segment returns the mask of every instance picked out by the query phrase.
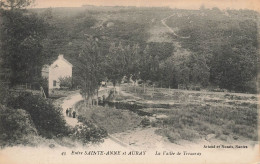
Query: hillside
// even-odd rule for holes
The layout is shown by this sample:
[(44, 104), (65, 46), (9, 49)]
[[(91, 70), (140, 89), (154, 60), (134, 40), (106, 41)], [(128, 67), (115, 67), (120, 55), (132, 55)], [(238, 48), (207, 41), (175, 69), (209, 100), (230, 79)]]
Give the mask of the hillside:
[[(170, 86), (175, 88), (179, 85), (197, 85), (205, 87), (210, 86), (214, 86), (230, 90), (242, 92), (255, 92), (256, 88), (255, 84), (256, 80), (257, 66), (257, 22), (256, 24), (257, 13), (249, 10), (227, 10), (223, 11), (216, 8), (211, 9), (189, 10), (185, 10), (166, 8), (124, 7), (99, 7), (88, 6), (79, 8), (63, 8), (41, 9), (34, 9), (33, 12), (36, 12), (48, 22), (51, 29), (43, 44), (44, 48), (44, 53), (50, 61), (56, 58), (57, 54), (62, 53), (76, 65), (78, 64), (74, 59), (75, 55), (79, 55), (82, 45), (88, 36), (93, 36), (98, 37), (101, 44), (103, 55), (107, 54), (111, 43), (130, 45), (138, 44), (142, 52), (148, 44), (152, 58), (158, 56), (162, 74), (166, 71), (167, 62), (174, 61), (174, 65), (173, 78), (169, 81), (163, 76), (156, 80), (161, 85), (166, 87)], [(183, 52), (188, 52), (188, 55), (183, 55)], [(206, 78), (200, 82), (201, 77)], [(185, 65), (185, 68), (179, 65)], [(197, 71), (197, 75), (193, 74)], [(190, 64), (195, 62), (196, 64)]]

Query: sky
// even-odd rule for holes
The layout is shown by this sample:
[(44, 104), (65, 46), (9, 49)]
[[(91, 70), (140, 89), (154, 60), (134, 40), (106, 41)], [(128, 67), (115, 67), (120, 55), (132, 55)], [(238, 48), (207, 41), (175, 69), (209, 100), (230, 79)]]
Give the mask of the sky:
[(161, 6), (168, 6), (173, 8), (192, 9), (199, 9), (199, 7), (203, 5), (207, 8), (217, 7), (221, 9), (227, 9), (225, 8), (236, 9), (250, 9), (260, 11), (260, 0), (35, 0), (34, 6), (32, 7), (37, 8), (59, 7), (79, 7), (83, 5), (109, 6), (144, 6), (148, 7)]

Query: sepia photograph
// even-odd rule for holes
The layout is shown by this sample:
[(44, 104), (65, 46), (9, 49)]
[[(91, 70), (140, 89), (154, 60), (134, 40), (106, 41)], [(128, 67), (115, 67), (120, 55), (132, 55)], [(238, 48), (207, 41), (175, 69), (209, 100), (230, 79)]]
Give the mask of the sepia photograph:
[(99, 164), (103, 163), (138, 164), (181, 163), (190, 164), (260, 164), (258, 95), (259, 77), (260, 1), (255, 0), (90, 0), (0, 0), (0, 164), (82, 164), (88, 163)]

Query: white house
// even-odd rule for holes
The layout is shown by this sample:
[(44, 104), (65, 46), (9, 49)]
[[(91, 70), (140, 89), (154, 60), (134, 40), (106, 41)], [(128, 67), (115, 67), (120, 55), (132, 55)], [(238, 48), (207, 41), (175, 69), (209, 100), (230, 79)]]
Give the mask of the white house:
[(73, 65), (64, 58), (62, 54), (61, 53), (58, 57), (58, 59), (54, 61), (51, 65), (44, 65), (42, 69), (42, 76), (48, 79), (48, 85), (49, 89), (51, 89), (60, 88), (60, 84), (59, 79), (61, 78), (68, 77), (72, 77), (72, 69)]

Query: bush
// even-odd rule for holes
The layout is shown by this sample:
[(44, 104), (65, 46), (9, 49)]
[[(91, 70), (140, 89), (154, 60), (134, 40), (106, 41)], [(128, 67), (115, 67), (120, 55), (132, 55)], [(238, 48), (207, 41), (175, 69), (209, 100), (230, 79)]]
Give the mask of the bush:
[(224, 135), (220, 135), (218, 138), (223, 141), (227, 141), (228, 137), (229, 136), (222, 134)]
[(177, 132), (169, 130), (167, 131), (166, 129), (165, 132), (164, 131), (166, 137), (167, 137), (170, 142), (175, 143), (177, 143), (175, 142), (179, 140), (182, 139), (180, 134)]
[(149, 119), (145, 117), (144, 120), (143, 118), (140, 124), (144, 127), (150, 126), (151, 124), (150, 120)]
[(102, 128), (101, 128), (89, 121), (81, 117), (80, 120), (83, 124), (82, 125), (78, 125), (73, 129), (72, 138), (75, 139), (82, 141), (85, 144), (92, 142), (93, 143), (103, 142), (105, 137), (109, 136), (108, 135), (107, 131)]
[(3, 146), (10, 146), (18, 144), (25, 144), (29, 142), (26, 138), (26, 136), (35, 135), (37, 135), (37, 131), (34, 126), (30, 116), (25, 110), (8, 108), (1, 105), (0, 106), (0, 145)]
[(6, 104), (7, 101), (10, 96), (8, 89), (8, 86), (5, 84), (1, 82), (0, 83), (0, 104)]
[(72, 78), (70, 77), (62, 77), (64, 78), (59, 78), (60, 86), (62, 88), (67, 88), (71, 89), (72, 87)]
[(200, 137), (199, 133), (196, 131), (192, 129), (185, 128), (180, 130), (179, 129), (179, 133), (182, 139), (188, 140), (191, 141)]
[(52, 103), (50, 100), (47, 100), (41, 97), (36, 95), (32, 95), (31, 93), (24, 93), (19, 96), (15, 98), (9, 99), (8, 104), (8, 106), (12, 107), (15, 109), (23, 109), (27, 111), (30, 115), (39, 134), (43, 136), (43, 137), (52, 138), (53, 136), (57, 136), (57, 137), (61, 136), (68, 135), (69, 131), (61, 111), (63, 110), (60, 108), (56, 108)]

